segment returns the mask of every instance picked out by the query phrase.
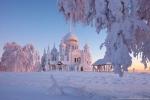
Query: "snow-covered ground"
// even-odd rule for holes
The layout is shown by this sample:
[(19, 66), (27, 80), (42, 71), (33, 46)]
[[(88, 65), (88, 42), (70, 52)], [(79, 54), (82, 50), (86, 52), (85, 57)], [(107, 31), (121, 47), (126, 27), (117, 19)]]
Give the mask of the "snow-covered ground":
[(111, 73), (107, 73), (85, 72), (47, 72), (25, 73), (9, 73), (3, 72), (5, 73), (0, 73), (0, 100), (120, 100), (135, 99), (139, 99), (144, 100), (142, 99), (150, 100), (150, 74), (148, 73), (125, 73), (124, 77), (120, 78), (115, 74)]

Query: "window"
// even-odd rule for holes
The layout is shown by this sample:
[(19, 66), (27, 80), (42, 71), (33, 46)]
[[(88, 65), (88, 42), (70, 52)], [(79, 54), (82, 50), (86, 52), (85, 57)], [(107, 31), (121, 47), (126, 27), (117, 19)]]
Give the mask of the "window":
[(76, 58), (74, 58), (74, 62), (76, 62)]

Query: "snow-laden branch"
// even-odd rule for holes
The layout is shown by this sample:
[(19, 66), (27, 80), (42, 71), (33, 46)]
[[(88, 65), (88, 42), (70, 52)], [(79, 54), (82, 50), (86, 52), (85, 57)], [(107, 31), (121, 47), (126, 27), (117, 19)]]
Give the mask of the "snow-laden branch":
[(131, 66), (132, 62), (131, 54), (132, 52), (135, 57), (141, 54), (142, 62), (145, 66), (146, 68), (147, 64), (147, 63), (150, 59), (150, 5), (150, 1), (148, 0), (59, 0), (58, 3), (60, 13), (61, 11), (67, 20), (71, 18), (74, 23), (80, 22), (85, 24), (88, 25), (95, 25), (97, 33), (104, 29), (107, 29), (107, 35), (106, 39), (104, 43), (104, 46), (106, 46), (106, 51), (104, 59), (110, 62), (112, 62), (114, 71), (119, 74), (122, 75), (124, 71), (127, 71), (129, 66)]

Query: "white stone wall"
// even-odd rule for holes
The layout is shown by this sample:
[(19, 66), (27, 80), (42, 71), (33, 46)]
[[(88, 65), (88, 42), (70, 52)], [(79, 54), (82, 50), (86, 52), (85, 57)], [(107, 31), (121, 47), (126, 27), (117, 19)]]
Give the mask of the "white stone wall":
[[(59, 57), (59, 59), (62, 63), (63, 61), (63, 64), (65, 64), (69, 67), (66, 69), (75, 70), (73, 71), (77, 70), (81, 70), (81, 67), (83, 67), (83, 70), (87, 71), (88, 70), (91, 68), (91, 56), (90, 54), (88, 45), (85, 45), (83, 50), (80, 50), (79, 46), (79, 42), (77, 38), (78, 37), (76, 37), (73, 35), (70, 36), (64, 36), (68, 38), (66, 38), (62, 40), (59, 46), (59, 50), (58, 53), (56, 49), (56, 51), (53, 50), (57, 48), (53, 48), (52, 50), (50, 54), (49, 52), (47, 58), (51, 60), (49, 61), (53, 64), (57, 64), (58, 60)], [(57, 56), (56, 58), (58, 59), (55, 61), (52, 61), (52, 58), (54, 55)], [(69, 57), (69, 61), (68, 59)], [(57, 54), (54, 54), (55, 53)]]

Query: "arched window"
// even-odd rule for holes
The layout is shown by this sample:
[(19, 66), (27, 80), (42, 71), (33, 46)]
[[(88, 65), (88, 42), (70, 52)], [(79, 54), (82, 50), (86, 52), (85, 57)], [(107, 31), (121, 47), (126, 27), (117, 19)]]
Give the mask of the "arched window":
[(74, 62), (76, 63), (76, 58), (74, 58)]

